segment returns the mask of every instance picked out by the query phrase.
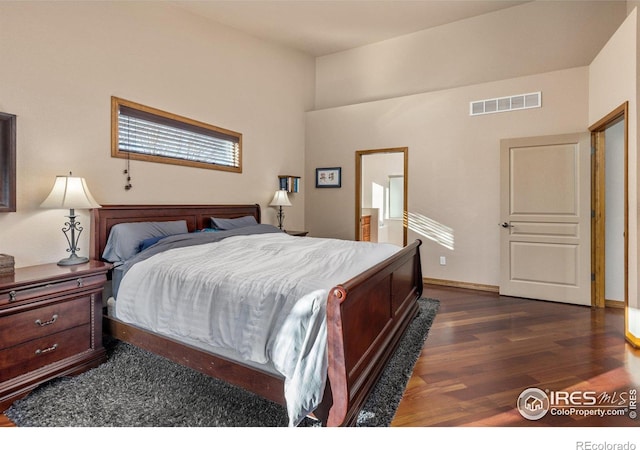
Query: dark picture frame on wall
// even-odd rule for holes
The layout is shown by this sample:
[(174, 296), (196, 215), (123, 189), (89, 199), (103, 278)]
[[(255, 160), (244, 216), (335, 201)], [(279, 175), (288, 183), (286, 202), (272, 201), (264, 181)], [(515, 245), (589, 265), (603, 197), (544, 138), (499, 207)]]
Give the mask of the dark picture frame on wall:
[(16, 212), (16, 115), (0, 112), (0, 212)]
[(341, 167), (332, 167), (330, 168), (316, 168), (316, 188), (341, 188)]

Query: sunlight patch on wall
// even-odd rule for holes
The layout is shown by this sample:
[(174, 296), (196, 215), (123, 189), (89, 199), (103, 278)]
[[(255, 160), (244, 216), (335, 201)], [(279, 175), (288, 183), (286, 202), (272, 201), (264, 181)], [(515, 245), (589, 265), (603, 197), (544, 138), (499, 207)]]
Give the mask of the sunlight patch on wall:
[(407, 214), (407, 225), (408, 229), (418, 234), (439, 244), (448, 249), (453, 250), (454, 248), (454, 236), (453, 229), (442, 224), (421, 214), (409, 212)]

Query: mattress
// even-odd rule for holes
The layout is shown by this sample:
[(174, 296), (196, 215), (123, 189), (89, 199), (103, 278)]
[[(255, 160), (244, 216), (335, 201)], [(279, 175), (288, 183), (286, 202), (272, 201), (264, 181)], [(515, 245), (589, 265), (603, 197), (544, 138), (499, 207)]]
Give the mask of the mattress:
[(120, 320), (204, 349), (250, 366), (260, 368), (283, 377), (290, 426), (295, 426), (320, 404), (326, 380), (327, 366), (326, 323), (326, 301), (330, 288), (348, 280), (399, 251), (396, 245), (305, 237), (294, 237), (259, 226), (269, 232), (244, 233), (216, 238), (196, 238), (192, 245), (187, 238), (169, 238), (152, 252), (127, 265), (118, 287), (115, 315)]

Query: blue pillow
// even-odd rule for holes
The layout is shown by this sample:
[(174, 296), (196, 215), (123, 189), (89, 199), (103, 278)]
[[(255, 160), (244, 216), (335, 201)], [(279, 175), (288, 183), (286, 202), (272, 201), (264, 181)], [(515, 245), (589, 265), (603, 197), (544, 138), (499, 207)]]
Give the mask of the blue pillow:
[(218, 230), (230, 230), (258, 224), (254, 216), (246, 216), (242, 217), (230, 219), (222, 218), (211, 218), (212, 227)]
[(139, 252), (140, 252), (146, 249), (155, 244), (166, 236), (156, 236), (154, 237), (148, 238), (143, 240), (139, 247)]
[(186, 220), (179, 220), (177, 221), (155, 222), (142, 222), (122, 223), (114, 225), (111, 229), (109, 237), (102, 256), (107, 261), (114, 263), (128, 260), (139, 252), (143, 241), (150, 238), (157, 237), (165, 237), (171, 235), (188, 233)]

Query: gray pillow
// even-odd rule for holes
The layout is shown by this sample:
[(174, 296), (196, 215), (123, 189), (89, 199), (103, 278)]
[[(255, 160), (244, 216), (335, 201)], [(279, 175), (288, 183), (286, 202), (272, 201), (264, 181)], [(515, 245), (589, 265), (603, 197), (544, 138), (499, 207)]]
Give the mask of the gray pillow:
[(246, 216), (232, 219), (220, 218), (216, 218), (212, 217), (211, 220), (212, 227), (219, 230), (230, 230), (254, 225), (258, 224), (254, 216)]
[(114, 225), (111, 229), (109, 237), (105, 248), (102, 257), (106, 260), (113, 263), (125, 261), (132, 257), (139, 252), (141, 243), (146, 239), (161, 236), (167, 236), (188, 233), (186, 220), (181, 220), (177, 221), (155, 222), (143, 222), (123, 223)]

